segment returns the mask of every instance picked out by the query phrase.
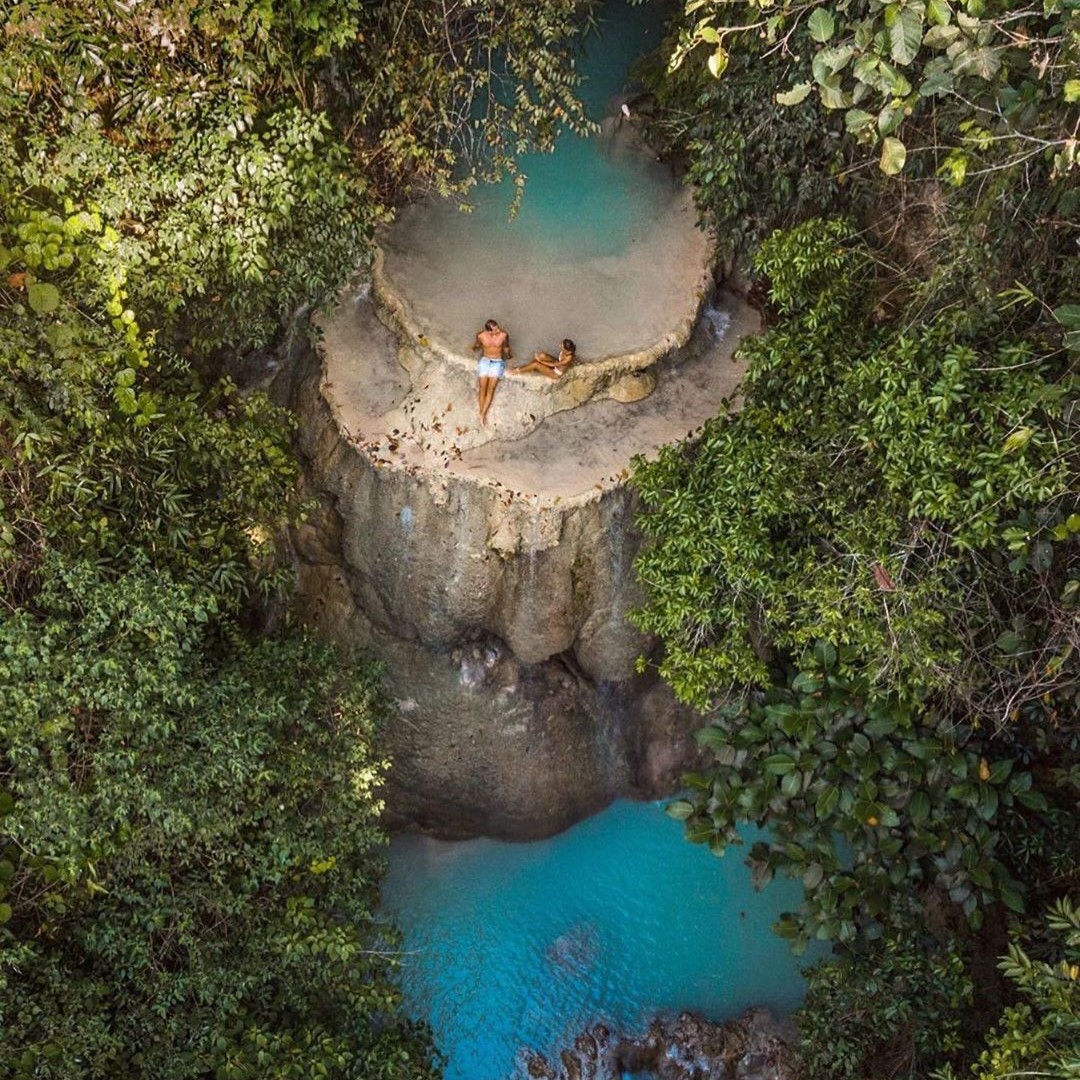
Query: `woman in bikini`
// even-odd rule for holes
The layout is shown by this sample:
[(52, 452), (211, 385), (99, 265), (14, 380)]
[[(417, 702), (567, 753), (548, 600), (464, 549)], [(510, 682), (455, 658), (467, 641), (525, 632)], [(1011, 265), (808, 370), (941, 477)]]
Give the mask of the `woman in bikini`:
[(536, 352), (531, 362), (512, 370), (510, 374), (515, 375), (531, 371), (536, 371), (552, 379), (558, 379), (576, 359), (576, 345), (571, 339), (564, 339), (561, 344), (561, 348), (558, 357), (542, 351)]

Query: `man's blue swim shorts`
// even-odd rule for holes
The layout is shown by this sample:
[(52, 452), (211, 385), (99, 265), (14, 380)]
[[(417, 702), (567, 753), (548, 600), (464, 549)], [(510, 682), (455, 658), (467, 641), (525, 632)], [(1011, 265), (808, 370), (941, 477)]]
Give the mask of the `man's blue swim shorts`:
[(478, 365), (477, 372), (478, 378), (489, 378), (502, 379), (505, 374), (505, 361), (501, 359), (493, 359), (481, 357), (478, 361)]

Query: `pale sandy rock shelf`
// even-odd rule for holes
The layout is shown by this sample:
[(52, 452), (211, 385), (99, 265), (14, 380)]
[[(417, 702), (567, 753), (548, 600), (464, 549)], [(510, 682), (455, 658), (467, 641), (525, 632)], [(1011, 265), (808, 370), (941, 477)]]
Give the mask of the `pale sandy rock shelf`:
[[(323, 327), (323, 395), (345, 437), (378, 467), (428, 475), (434, 483), (447, 475), (502, 488), (516, 497), (544, 502), (587, 500), (625, 480), (628, 465), (635, 455), (651, 456), (664, 444), (683, 438), (733, 403), (743, 368), (732, 356), (741, 338), (759, 328), (757, 314), (734, 294), (721, 294), (705, 311), (707, 317), (666, 338), (665, 348), (652, 356), (652, 345), (595, 360), (586, 355), (558, 381), (533, 373), (508, 377), (500, 383), (486, 429), (479, 424), (476, 399), (475, 361), (463, 347), (457, 363), (449, 363), (424, 326), (402, 332), (364, 287), (347, 290)], [(618, 396), (633, 396), (634, 383), (641, 383), (645, 396), (625, 404)], [(704, 294), (694, 297), (696, 315)], [(525, 362), (521, 353), (508, 366)]]

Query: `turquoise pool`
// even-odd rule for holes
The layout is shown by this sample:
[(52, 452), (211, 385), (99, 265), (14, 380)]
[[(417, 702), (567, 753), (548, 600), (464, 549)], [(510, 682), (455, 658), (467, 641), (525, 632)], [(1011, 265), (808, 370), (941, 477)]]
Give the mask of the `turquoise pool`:
[(752, 1005), (763, 1004), (785, 1013), (800, 1004), (804, 981), (787, 945), (769, 930), (781, 912), (799, 903), (801, 890), (795, 882), (779, 882), (756, 894), (738, 849), (720, 859), (683, 839), (681, 824), (668, 818), (660, 805), (622, 802), (550, 840), (523, 845), (483, 840), (451, 843), (408, 835), (393, 839), (382, 907), (404, 932), (404, 986), (408, 1010), (431, 1023), (440, 1050), (447, 1056), (446, 1080), (508, 1080), (518, 1067), (525, 1047), (551, 1055), (598, 1019), (623, 1032), (638, 1033), (653, 1014), (690, 1009), (713, 1019), (725, 1019)]
[(611, 105), (623, 88), (634, 60), (660, 45), (667, 7), (658, 0), (634, 7), (622, 0), (607, 0), (598, 13), (598, 31), (587, 39), (578, 69), (586, 76), (580, 93), (591, 120), (603, 124), (601, 133), (584, 139), (568, 132), (559, 139), (554, 153), (524, 155), (519, 168), (527, 177), (526, 193), (516, 219), (507, 220), (514, 189), (509, 181), (479, 188), (470, 196), (474, 209), (465, 228), (474, 233), (480, 228), (491, 243), (527, 243), (533, 258), (565, 252), (567, 262), (625, 253), (644, 233), (655, 216), (663, 212), (678, 186), (669, 167), (642, 154), (636, 143), (625, 139), (620, 112)]
[(660, 43), (669, 6), (659, 0), (635, 7), (622, 0), (609, 0), (599, 8), (599, 31), (587, 39), (578, 65), (587, 78), (581, 90), (589, 115), (602, 125), (600, 133), (584, 139), (565, 132), (550, 155), (525, 155), (518, 164), (528, 179), (518, 217), (508, 220), (513, 190), (511, 183), (482, 186), (471, 193), (472, 213), (462, 213), (454, 200), (425, 200), (403, 208), (393, 226), (380, 236), (388, 289), (407, 303), (418, 332), (452, 352), (466, 350), (485, 319), (496, 318), (507, 328), (520, 355), (555, 347), (567, 335), (577, 342), (581, 359), (639, 351), (663, 339), (689, 312), (709, 254), (709, 241), (696, 227), (697, 214), (686, 188), (673, 170), (645, 147), (635, 124), (624, 121), (616, 100), (634, 61)]

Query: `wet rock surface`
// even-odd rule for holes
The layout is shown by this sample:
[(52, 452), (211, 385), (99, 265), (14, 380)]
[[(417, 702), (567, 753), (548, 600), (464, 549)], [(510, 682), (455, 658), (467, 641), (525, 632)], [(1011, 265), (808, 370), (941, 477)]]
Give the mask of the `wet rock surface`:
[(656, 798), (669, 794), (699, 752), (691, 735), (700, 722), (654, 675), (636, 675), (634, 661), (652, 645), (625, 617), (643, 599), (630, 565), (637, 546), (629, 492), (623, 488), (583, 504), (541, 508), (502, 495), (490, 487), (378, 467), (340, 435), (321, 393), (318, 359), (308, 358), (309, 371), (294, 386), (301, 442), (318, 508), (292, 537), (299, 579), (294, 605), (302, 618), (333, 640), (371, 653), (384, 663), (386, 687), (397, 703), (397, 717), (384, 735), (394, 765), (386, 792), (389, 823), (452, 839), (480, 835), (511, 839), (533, 839), (553, 834), (600, 810), (617, 796)]
[(620, 1038), (600, 1023), (577, 1036), (572, 1047), (562, 1051), (556, 1064), (536, 1053), (525, 1054), (522, 1073), (533, 1080), (618, 1080), (626, 1073), (648, 1075), (658, 1080), (796, 1080), (799, 1074), (797, 1059), (793, 1051), (794, 1031), (791, 1025), (779, 1022), (767, 1009), (751, 1009), (735, 1020), (717, 1024), (685, 1012), (674, 1019), (655, 1018), (644, 1036), (634, 1039)]

